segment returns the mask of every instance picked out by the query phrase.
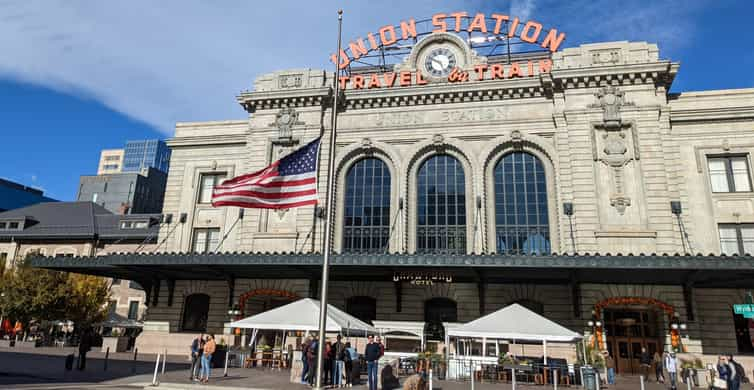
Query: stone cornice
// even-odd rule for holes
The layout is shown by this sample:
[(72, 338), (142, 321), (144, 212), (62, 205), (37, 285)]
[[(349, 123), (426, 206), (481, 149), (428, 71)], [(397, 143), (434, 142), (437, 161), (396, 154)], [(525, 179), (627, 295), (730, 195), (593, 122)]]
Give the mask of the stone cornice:
[(191, 147), (213, 145), (221, 145), (244, 144), (246, 143), (246, 136), (242, 134), (235, 134), (231, 135), (222, 135), (200, 136), (178, 137), (170, 139), (166, 142), (168, 146), (172, 148), (181, 147)]
[(550, 75), (554, 85), (558, 90), (577, 88), (588, 88), (609, 85), (627, 85), (653, 83), (658, 86), (662, 86), (669, 89), (679, 68), (679, 64), (668, 61), (650, 63), (588, 67), (565, 69), (553, 69)]
[(670, 121), (675, 123), (686, 122), (724, 121), (754, 119), (754, 106), (724, 107), (689, 109), (674, 109), (671, 105), (670, 117)]
[(254, 91), (244, 92), (237, 96), (237, 101), (247, 112), (252, 113), (260, 109), (275, 109), (285, 107), (289, 107), (298, 108), (316, 106), (328, 105), (329, 98), (332, 94), (332, 89), (326, 86), (321, 88), (288, 89), (269, 91)]

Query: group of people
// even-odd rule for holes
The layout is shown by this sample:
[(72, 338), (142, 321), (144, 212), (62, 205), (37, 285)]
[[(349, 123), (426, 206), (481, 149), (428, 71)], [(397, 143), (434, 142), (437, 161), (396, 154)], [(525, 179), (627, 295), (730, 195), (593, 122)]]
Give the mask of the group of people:
[(205, 337), (201, 333), (192, 341), (191, 348), (191, 364), (190, 379), (193, 381), (198, 381), (202, 383), (207, 383), (210, 376), (212, 361), (212, 357), (216, 349), (216, 345), (213, 334), (210, 334)]
[(323, 346), (317, 336), (307, 338), (302, 345), (302, 358), (303, 368), (301, 376), (301, 383), (313, 386), (316, 380), (317, 368), (317, 355), (320, 351), (320, 348), (324, 348), (324, 354), (322, 376), (322, 384), (337, 387), (349, 387), (360, 384), (360, 374), (362, 367), (362, 357), (366, 362), (367, 366), (369, 390), (377, 390), (377, 362), (384, 354), (384, 347), (379, 337), (369, 336), (368, 341), (363, 354), (360, 354), (350, 342), (342, 342), (342, 335), (337, 335), (335, 343), (326, 339)]
[[(655, 352), (653, 356), (648, 353), (646, 348), (642, 348), (640, 358), (640, 363), (644, 377), (649, 380), (651, 367), (654, 366), (655, 376), (657, 383), (665, 383), (665, 376), (664, 372), (667, 371), (670, 382), (670, 388), (674, 390), (677, 389), (677, 375), (679, 366), (678, 359), (675, 352), (666, 352), (661, 355), (660, 352)], [(718, 389), (735, 390), (739, 390), (741, 384), (745, 375), (744, 369), (739, 363), (734, 360), (731, 354), (719, 356), (718, 363), (716, 368), (718, 381), (713, 384), (713, 388)], [(615, 361), (608, 351), (603, 351), (607, 375), (607, 382), (610, 386), (615, 383)]]

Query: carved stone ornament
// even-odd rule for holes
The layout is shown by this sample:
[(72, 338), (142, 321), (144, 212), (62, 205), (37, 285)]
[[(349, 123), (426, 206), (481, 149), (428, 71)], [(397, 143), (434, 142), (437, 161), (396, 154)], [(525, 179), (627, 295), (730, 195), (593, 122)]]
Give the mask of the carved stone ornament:
[(522, 148), (523, 144), (523, 137), (522, 133), (518, 130), (515, 130), (511, 132), (511, 142), (514, 148), (518, 149)]
[(440, 147), (444, 145), (445, 142), (444, 137), (442, 134), (435, 134), (432, 139), (433, 145), (437, 146), (435, 147)]
[(285, 214), (291, 209), (287, 209), (287, 208), (285, 209), (276, 209), (274, 210), (279, 219), (282, 220), (285, 216)]
[(624, 214), (627, 207), (631, 205), (631, 199), (623, 195), (619, 196), (611, 197), (610, 202), (611, 206), (615, 208), (621, 216)]
[(374, 148), (374, 145), (371, 139), (369, 138), (363, 138), (361, 141), (361, 149), (366, 150), (370, 150)]
[(294, 109), (289, 107), (285, 107), (280, 109), (276, 115), (275, 122), (270, 124), (270, 126), (278, 128), (278, 139), (292, 139), (292, 127), (295, 125), (302, 125), (305, 123), (298, 120), (300, 114)]
[(599, 103), (590, 105), (593, 108), (602, 108), (603, 112), (603, 126), (608, 129), (619, 128), (621, 127), (621, 114), (620, 110), (622, 106), (634, 105), (630, 103), (625, 102), (624, 93), (614, 86), (608, 86), (600, 89), (595, 95)]
[(729, 151), (730, 149), (730, 143), (728, 139), (724, 139), (722, 142), (721, 147), (724, 151)]

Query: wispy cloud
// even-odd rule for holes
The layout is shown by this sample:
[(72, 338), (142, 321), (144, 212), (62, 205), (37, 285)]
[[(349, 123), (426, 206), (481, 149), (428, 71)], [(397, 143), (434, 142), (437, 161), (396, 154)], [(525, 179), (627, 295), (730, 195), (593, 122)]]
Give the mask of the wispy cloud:
[(680, 47), (694, 29), (689, 17), (699, 8), (695, 0), (682, 6), (669, 0), (637, 3), (631, 0), (618, 2), (523, 0), (509, 2), (453, 1), (440, 4), (430, 0), (365, 3), (334, 1), (320, 2), (278, 1), (268, 2), (139, 1), (119, 2), (49, 0), (45, 1), (11, 0), (0, 4), (0, 77), (34, 83), (95, 99), (116, 110), (152, 125), (170, 136), (175, 121), (241, 118), (246, 115), (235, 102), (234, 95), (243, 89), (249, 89), (258, 74), (286, 68), (329, 67), (328, 56), (333, 51), (336, 28), (334, 12), (342, 5), (346, 10), (344, 39), (348, 40), (407, 17), (425, 17), (439, 11), (495, 9), (525, 18), (530, 17), (569, 32), (568, 45), (591, 41), (626, 39), (658, 41), (666, 47)]

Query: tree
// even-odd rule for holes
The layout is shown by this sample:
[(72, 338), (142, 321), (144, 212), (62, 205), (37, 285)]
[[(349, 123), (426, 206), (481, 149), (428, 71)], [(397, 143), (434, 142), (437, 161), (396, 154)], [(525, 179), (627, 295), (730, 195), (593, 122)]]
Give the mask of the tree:
[(70, 320), (79, 325), (87, 325), (103, 320), (106, 315), (106, 306), (109, 296), (109, 288), (108, 283), (104, 278), (35, 268), (29, 266), (25, 260), (14, 269), (0, 276), (0, 291), (4, 292), (0, 298), (0, 307), (5, 316), (26, 324), (32, 319), (43, 321)]

